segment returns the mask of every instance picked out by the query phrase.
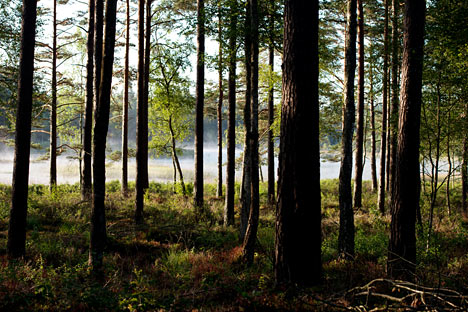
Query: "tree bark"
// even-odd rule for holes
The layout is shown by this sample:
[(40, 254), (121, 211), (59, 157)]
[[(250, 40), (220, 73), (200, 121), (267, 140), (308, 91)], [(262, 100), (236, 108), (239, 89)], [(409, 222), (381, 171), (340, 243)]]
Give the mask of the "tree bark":
[(388, 123), (388, 67), (388, 24), (389, 6), (388, 2), (389, 0), (385, 0), (384, 3), (385, 9), (384, 32), (384, 51), (383, 56), (384, 62), (383, 66), (382, 97), (382, 120), (381, 137), (380, 168), (379, 183), (378, 202), (378, 206), (381, 213), (385, 214), (386, 173), (387, 147), (388, 140), (387, 139), (388, 129), (387, 131)]
[(425, 14), (425, 0), (406, 0), (404, 18), (404, 37), (400, 100), (399, 124), (398, 133), (398, 146), (396, 159), (394, 191), (392, 195), (392, 218), (391, 222), (388, 261), (388, 273), (395, 278), (412, 279), (415, 270), (416, 254), (415, 220), (419, 199), (420, 174), (419, 165), (420, 123), (422, 92), (422, 74)]
[(251, 121), (252, 115), (251, 111), (252, 85), (251, 87), (252, 79), (252, 44), (250, 14), (251, 16), (251, 7), (249, 2), (246, 6), (245, 33), (245, 65), (246, 79), (245, 102), (243, 114), (244, 116), (244, 127), (245, 131), (242, 180), (241, 187), (241, 202), (240, 225), (240, 239), (244, 241), (248, 225), (251, 203), (251, 181), (252, 179), (251, 175), (252, 171), (251, 169), (252, 163), (251, 154)]
[(257, 234), (259, 218), (259, 145), (258, 140), (259, 136), (258, 129), (258, 85), (259, 63), (259, 25), (258, 0), (250, 0), (251, 12), (250, 18), (251, 26), (252, 61), (251, 64), (251, 100), (250, 104), (251, 108), (251, 137), (250, 141), (251, 175), (251, 196), (249, 218), (243, 245), (243, 255), (248, 265), (253, 264), (255, 245), (257, 238)]
[(224, 225), (234, 225), (235, 172), (235, 142), (236, 110), (236, 62), (237, 18), (237, 7), (235, 2), (231, 2), (231, 8), (229, 32), (229, 54), (228, 99), (227, 151), (226, 182), (226, 195), (224, 211)]
[[(268, 133), (268, 198), (270, 205), (274, 205), (276, 200), (275, 195), (275, 183), (276, 177), (275, 173), (274, 144), (274, 138), (273, 133), (272, 126), (274, 122), (274, 89), (273, 83), (270, 78), (269, 92), (268, 95), (268, 124), (269, 128)], [(272, 6), (269, 18), (269, 23), (270, 39), (268, 50), (269, 48), (269, 66), (272, 75), (274, 71), (274, 40), (273, 36), (274, 28), (274, 9)]]
[(136, 182), (135, 219), (135, 223), (140, 225), (143, 221), (144, 198), (145, 186), (145, 178), (147, 175), (143, 172), (148, 169), (144, 167), (147, 163), (147, 159), (145, 159), (145, 146), (147, 146), (148, 134), (147, 115), (145, 118), (145, 113), (146, 111), (144, 106), (145, 96), (145, 65), (144, 50), (145, 10), (145, 0), (138, 0), (138, 61), (137, 84), (137, 118), (136, 122), (137, 126), (136, 137)]
[(195, 128), (195, 151), (194, 155), (195, 169), (194, 194), (194, 204), (197, 209), (203, 208), (204, 195), (203, 164), (203, 139), (204, 131), (203, 127), (204, 103), (205, 56), (205, 15), (204, 0), (197, 0), (197, 63), (196, 76), (197, 74), (196, 83), (196, 105)]
[(392, 89), (390, 123), (390, 142), (389, 151), (390, 155), (389, 170), (389, 177), (390, 195), (393, 191), (395, 166), (396, 150), (397, 150), (398, 110), (399, 103), (398, 94), (399, 88), (398, 83), (399, 61), (399, 57), (398, 53), (399, 47), (399, 32), (398, 28), (399, 6), (399, 0), (392, 0), (393, 15), (392, 18)]
[(91, 198), (92, 192), (92, 139), (94, 92), (93, 86), (94, 74), (94, 46), (95, 34), (94, 30), (95, 26), (95, 0), (89, 0), (89, 15), (87, 41), (87, 62), (86, 67), (87, 71), (86, 82), (86, 93), (85, 116), (83, 131), (83, 141), (82, 160), (83, 158), (81, 193), (82, 200), (87, 200)]
[(53, 27), (52, 60), (52, 66), (51, 89), (52, 93), (50, 115), (50, 137), (49, 153), (50, 169), (49, 184), (51, 192), (56, 186), (57, 184), (57, 0), (53, 0)]
[(354, 208), (362, 208), (362, 183), (363, 165), (364, 143), (364, 100), (364, 57), (364, 21), (363, 0), (358, 0), (358, 25), (357, 23), (358, 31), (358, 52), (359, 56), (358, 83), (357, 127), (356, 136), (356, 147), (355, 170), (354, 193)]
[(116, 14), (117, 0), (106, 0), (105, 27), (105, 36), (103, 48), (102, 66), (99, 93), (99, 100), (96, 109), (94, 129), (93, 148), (93, 176), (94, 180), (93, 187), (93, 205), (91, 219), (90, 245), (89, 262), (94, 272), (98, 272), (102, 269), (103, 253), (107, 238), (106, 231), (105, 204), (105, 163), (106, 139), (108, 130), (113, 70), (116, 24)]
[(385, 7), (384, 42), (384, 52), (383, 59), (384, 57), (383, 72), (383, 81), (382, 83), (383, 87), (382, 110), (382, 118), (381, 141), (380, 166), (379, 188), (378, 199), (378, 206), (381, 213), (385, 215), (385, 183), (386, 169), (387, 135), (387, 108), (388, 96), (387, 94), (388, 88), (387, 84), (388, 80), (388, 1), (390, 0), (385, 0)]
[(376, 163), (376, 137), (375, 114), (374, 98), (373, 77), (373, 66), (371, 63), (370, 68), (370, 74), (369, 72), (370, 80), (370, 89), (369, 93), (370, 101), (369, 105), (370, 105), (371, 130), (371, 168), (372, 184), (372, 188), (373, 192), (376, 192), (378, 188), (377, 176)]
[(318, 75), (319, 71), (318, 48), (318, 0), (301, 1), (287, 0), (285, 4), (284, 19), (284, 40), (283, 91), (279, 163), (278, 198), (276, 214), (275, 269), (275, 280), (277, 284), (319, 284), (322, 275), (321, 254), (321, 207), (320, 174), (319, 119)]
[(223, 160), (222, 151), (223, 137), (223, 133), (222, 120), (223, 122), (222, 110), (224, 93), (223, 86), (223, 52), (222, 29), (222, 20), (221, 1), (218, 4), (218, 40), (219, 44), (218, 61), (218, 69), (219, 91), (219, 95), (217, 111), (218, 140), (218, 170), (217, 193), (217, 197), (220, 198), (223, 196), (223, 192), (222, 188), (223, 184), (223, 172), (222, 168)]
[(355, 115), (354, 90), (354, 82), (356, 63), (356, 30), (357, 26), (356, 15), (357, 0), (348, 0), (347, 11), (347, 23), (345, 59), (344, 78), (344, 98), (343, 111), (341, 161), (339, 182), (340, 227), (338, 241), (338, 246), (340, 257), (347, 258), (354, 258), (354, 218), (352, 200), (351, 180), (352, 178), (352, 145)]
[(121, 190), (123, 195), (126, 196), (128, 193), (128, 120), (129, 98), (129, 61), (130, 39), (130, 0), (126, 0), (126, 35), (125, 54), (124, 77), (124, 99), (123, 104), (122, 127), (122, 181)]
[(26, 230), (28, 191), (29, 165), (31, 133), (31, 125), (34, 61), (34, 55), (37, 8), (37, 1), (33, 0), (23, 0), (19, 71), (17, 109), (16, 114), (16, 124), (15, 147), (14, 162), (12, 184), (12, 202), (10, 213), (8, 232), (7, 253), (10, 258), (18, 258), (25, 255)]
[(149, 92), (150, 67), (151, 45), (151, 8), (152, 0), (146, 0), (145, 39), (144, 64), (144, 81), (143, 104), (142, 109), (144, 109), (143, 119), (142, 121), (144, 128), (143, 133), (144, 139), (140, 142), (142, 142), (142, 172), (143, 188), (144, 190), (148, 189), (149, 185), (148, 160), (148, 114)]
[(176, 168), (180, 178), (182, 190), (183, 195), (186, 195), (186, 190), (182, 171), (178, 157), (177, 152), (175, 135), (172, 124), (172, 117), (169, 117), (169, 128), (171, 136), (171, 148), (172, 156), (175, 167)]
[(464, 132), (463, 145), (462, 162), (461, 166), (462, 188), (462, 209), (465, 214), (468, 210), (467, 208), (468, 206), (467, 196), (468, 192), (468, 103), (466, 103), (464, 109)]

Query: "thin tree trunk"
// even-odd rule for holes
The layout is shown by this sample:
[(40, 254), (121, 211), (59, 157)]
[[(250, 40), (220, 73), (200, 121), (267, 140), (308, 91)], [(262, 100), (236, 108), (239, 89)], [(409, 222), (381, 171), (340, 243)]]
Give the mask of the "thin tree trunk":
[(399, 32), (398, 28), (399, 6), (399, 0), (392, 0), (393, 15), (392, 18), (392, 90), (390, 122), (390, 147), (389, 145), (390, 160), (389, 165), (390, 195), (393, 191), (394, 175), (397, 144), (398, 115), (399, 105), (398, 93), (399, 89), (398, 83), (399, 63), (399, 57), (398, 53), (399, 47)]
[(237, 17), (237, 7), (235, 2), (231, 2), (231, 8), (229, 32), (229, 59), (228, 94), (228, 109), (227, 142), (227, 155), (226, 178), (226, 195), (224, 211), (224, 225), (234, 225), (235, 172), (235, 138), (236, 116), (236, 61)]
[(172, 124), (172, 117), (169, 117), (169, 126), (171, 137), (171, 145), (172, 155), (174, 162), (175, 167), (178, 171), (181, 183), (182, 191), (183, 195), (186, 195), (186, 190), (182, 172), (179, 160), (177, 155), (176, 142), (175, 136)]
[(87, 61), (86, 68), (87, 72), (86, 81), (86, 93), (85, 116), (83, 131), (83, 146), (82, 157), (83, 161), (81, 191), (81, 196), (83, 200), (87, 200), (91, 198), (92, 192), (92, 138), (93, 116), (94, 94), (93, 84), (94, 78), (94, 57), (95, 23), (95, 0), (89, 0), (89, 15), (87, 41)]
[(392, 195), (392, 218), (390, 230), (389, 252), (387, 265), (389, 275), (395, 278), (413, 279), (413, 274), (415, 270), (416, 253), (415, 218), (419, 206), (420, 184), (419, 156), (420, 136), (420, 124), (422, 89), (422, 74), (425, 14), (425, 0), (406, 0), (405, 5), (404, 23), (405, 25), (400, 100), (398, 143), (396, 162), (394, 191)]
[(251, 85), (252, 81), (252, 67), (251, 63), (252, 59), (251, 28), (250, 18), (251, 12), (250, 13), (251, 8), (250, 4), (246, 4), (245, 35), (245, 61), (246, 83), (244, 114), (244, 121), (245, 135), (244, 144), (243, 167), (241, 189), (241, 200), (240, 223), (240, 239), (244, 241), (247, 229), (251, 203), (251, 175), (252, 171), (251, 168), (252, 164), (251, 153), (251, 146), (250, 142), (251, 138), (251, 105), (252, 89)]
[(259, 25), (258, 4), (257, 0), (250, 0), (251, 10), (250, 20), (251, 24), (251, 28), (252, 60), (251, 64), (252, 68), (251, 73), (251, 100), (250, 104), (251, 108), (251, 138), (250, 142), (251, 150), (251, 198), (248, 224), (243, 245), (243, 255), (248, 265), (253, 264), (255, 245), (257, 238), (257, 234), (259, 218), (259, 145), (258, 140), (259, 136), (258, 129), (258, 85), (259, 63)]
[(56, 186), (57, 184), (57, 0), (53, 0), (53, 33), (52, 56), (52, 80), (51, 84), (52, 94), (51, 102), (50, 119), (50, 140), (49, 153), (50, 169), (49, 184), (51, 192)]
[(124, 85), (124, 98), (123, 105), (122, 128), (122, 193), (125, 197), (128, 193), (128, 118), (129, 96), (129, 61), (130, 39), (130, 0), (126, 0), (126, 41), (125, 50)]
[(197, 209), (203, 208), (204, 195), (203, 164), (203, 137), (204, 133), (203, 124), (204, 97), (205, 61), (205, 15), (204, 0), (197, 0), (197, 63), (196, 72), (197, 76), (196, 81), (196, 100), (195, 133), (195, 152), (194, 156), (195, 168), (194, 195), (194, 204)]
[(223, 174), (222, 165), (223, 161), (222, 152), (223, 137), (222, 116), (222, 110), (224, 93), (223, 90), (223, 55), (222, 32), (222, 20), (221, 1), (218, 4), (218, 40), (219, 44), (218, 61), (218, 68), (219, 90), (219, 95), (217, 111), (218, 140), (218, 174), (217, 193), (217, 197), (220, 198), (223, 196), (223, 192), (222, 188), (223, 184)]
[[(272, 79), (270, 79), (269, 91), (268, 96), (268, 124), (269, 128), (268, 133), (268, 198), (270, 205), (274, 205), (276, 199), (275, 196), (275, 176), (274, 141), (272, 126), (274, 122), (274, 88)], [(271, 8), (269, 19), (270, 40), (268, 50), (269, 48), (269, 64), (271, 75), (273, 75), (274, 69), (274, 44), (273, 40), (274, 22), (274, 8)]]
[(319, 284), (322, 275), (321, 252), (321, 207), (320, 174), (319, 119), (319, 105), (318, 86), (319, 70), (318, 47), (318, 0), (300, 1), (286, 0), (284, 14), (283, 80), (280, 151), (279, 156), (279, 172), (276, 219), (275, 262), (275, 280), (277, 284)]
[(386, 145), (387, 147), (386, 158), (386, 162), (385, 166), (386, 170), (385, 183), (385, 190), (386, 194), (391, 194), (389, 193), (390, 185), (390, 165), (391, 131), (390, 127), (391, 115), (391, 97), (392, 91), (390, 87), (391, 87), (391, 80), (390, 82), (391, 74), (391, 67), (388, 68), (387, 83), (387, 118), (387, 137), (386, 135), (387, 141)]
[(378, 188), (377, 176), (376, 163), (376, 137), (375, 114), (374, 98), (373, 79), (373, 67), (371, 63), (370, 68), (370, 90), (369, 94), (370, 100), (369, 106), (370, 104), (371, 132), (371, 168), (372, 184), (372, 188), (373, 192), (376, 192)]
[(383, 80), (382, 84), (383, 86), (382, 111), (382, 118), (381, 141), (380, 166), (379, 188), (378, 199), (378, 206), (381, 213), (385, 215), (385, 186), (386, 166), (387, 138), (387, 105), (388, 97), (387, 93), (388, 89), (387, 85), (388, 79), (388, 12), (388, 1), (390, 0), (385, 0), (385, 14), (384, 37), (384, 49)]
[(12, 200), (9, 223), (8, 232), (7, 253), (10, 258), (18, 258), (25, 255), (26, 230), (28, 191), (29, 165), (31, 134), (31, 122), (32, 106), (33, 86), (34, 56), (37, 0), (23, 0), (19, 71), (17, 109), (16, 117), (15, 151), (12, 184)]
[(426, 251), (430, 248), (430, 241), (432, 234), (434, 211), (436, 203), (438, 190), (439, 178), (439, 172), (440, 150), (441, 136), (440, 107), (441, 103), (440, 82), (440, 73), (439, 75), (439, 80), (437, 86), (437, 101), (436, 124), (436, 130), (435, 145), (435, 164), (432, 158), (432, 148), (429, 150), (432, 167), (431, 184), (431, 195), (429, 215), (427, 234)]
[(90, 246), (89, 263), (92, 267), (93, 271), (98, 272), (102, 269), (103, 253), (107, 238), (106, 231), (105, 204), (105, 161), (106, 139), (108, 130), (111, 96), (115, 40), (116, 22), (116, 14), (117, 0), (106, 0), (105, 29), (105, 37), (103, 47), (104, 51), (102, 60), (101, 83), (99, 90), (99, 101), (96, 109), (94, 129), (93, 148), (93, 175), (94, 179), (93, 188), (93, 205), (91, 219)]
[(364, 118), (365, 120), (364, 111), (364, 58), (364, 21), (363, 0), (357, 0), (358, 11), (358, 15), (357, 17), (358, 21), (357, 25), (358, 29), (358, 50), (359, 58), (358, 81), (358, 91), (357, 120), (356, 143), (355, 175), (354, 184), (354, 208), (362, 208), (362, 184), (364, 144)]
[(137, 98), (136, 141), (136, 189), (135, 212), (135, 223), (140, 224), (143, 222), (144, 196), (145, 188), (145, 166), (146, 161), (144, 149), (147, 143), (148, 139), (147, 125), (145, 115), (146, 110), (144, 106), (145, 78), (144, 50), (145, 6), (145, 0), (139, 0), (138, 5), (138, 61), (137, 84)]
[[(95, 0), (95, 13), (94, 44), (94, 104), (93, 108), (94, 112), (94, 115), (99, 102), (99, 96), (101, 81), (101, 70), (103, 54), (103, 39), (104, 17), (104, 0)], [(92, 173), (91, 175), (89, 179), (91, 179)], [(90, 171), (91, 174), (91, 168)]]
[(356, 62), (356, 12), (357, 0), (348, 0), (347, 9), (347, 24), (346, 41), (344, 77), (344, 94), (342, 134), (341, 161), (339, 182), (340, 227), (338, 241), (338, 247), (341, 258), (354, 258), (354, 220), (351, 185), (352, 173), (352, 144), (355, 116), (354, 91), (354, 82)]
[(142, 108), (144, 111), (143, 118), (142, 120), (144, 129), (143, 135), (145, 139), (142, 139), (141, 143), (143, 144), (142, 149), (142, 175), (143, 186), (144, 190), (148, 189), (149, 185), (148, 160), (148, 114), (149, 92), (150, 66), (151, 42), (151, 8), (152, 0), (146, 0), (146, 17), (145, 21), (146, 25), (145, 30), (145, 40), (144, 63), (144, 83), (143, 104)]
[[(450, 193), (451, 189), (450, 185), (451, 181), (452, 169), (451, 151), (450, 146), (451, 135), (450, 126), (447, 130), (447, 143), (446, 147), (448, 164), (448, 169), (446, 187), (446, 197), (447, 211), (449, 216), (451, 216), (451, 197)], [(447, 121), (447, 125), (451, 124), (450, 123), (451, 117), (451, 113), (452, 112), (448, 111)]]
[(468, 203), (467, 199), (468, 189), (468, 103), (465, 104), (464, 125), (463, 151), (461, 168), (462, 186), (462, 209), (465, 214), (468, 210)]
[(176, 194), (177, 188), (176, 190), (177, 178), (177, 170), (174, 157), (174, 155), (172, 152), (172, 156), (173, 172), (173, 194)]

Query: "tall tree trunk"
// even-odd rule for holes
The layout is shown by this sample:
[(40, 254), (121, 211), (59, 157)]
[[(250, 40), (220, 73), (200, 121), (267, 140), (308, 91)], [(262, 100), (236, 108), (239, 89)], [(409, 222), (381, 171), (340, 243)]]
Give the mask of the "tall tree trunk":
[(143, 172), (148, 169), (144, 167), (147, 163), (147, 159), (145, 159), (145, 155), (147, 155), (144, 150), (148, 140), (147, 123), (147, 115), (145, 119), (145, 113), (146, 111), (144, 106), (145, 94), (145, 75), (144, 52), (145, 7), (145, 0), (139, 0), (138, 5), (138, 61), (137, 84), (137, 118), (136, 122), (137, 126), (136, 133), (136, 186), (135, 215), (135, 223), (139, 224), (143, 222), (144, 195), (145, 189), (145, 178), (147, 175)]
[[(318, 0), (301, 1), (287, 0), (285, 4), (284, 16), (283, 79), (283, 91), (279, 163), (278, 198), (276, 214), (275, 268), (275, 280), (277, 284), (289, 283), (294, 284), (319, 284), (322, 275), (321, 254), (321, 207), (320, 174), (319, 119), (319, 105), (318, 86), (319, 70), (318, 47)], [(309, 252), (304, 252), (305, 247)]]
[(204, 0), (197, 0), (197, 67), (196, 72), (197, 76), (196, 81), (196, 105), (195, 128), (195, 151), (194, 155), (195, 169), (194, 194), (194, 206), (199, 209), (202, 208), (204, 199), (203, 160), (203, 139), (204, 131), (203, 127), (204, 103), (205, 56), (205, 15)]
[(250, 21), (251, 9), (250, 2), (246, 6), (245, 33), (245, 61), (246, 83), (244, 114), (244, 123), (245, 133), (244, 144), (243, 167), (241, 189), (241, 201), (240, 224), (240, 239), (244, 241), (247, 229), (251, 203), (251, 175), (252, 171), (251, 168), (252, 164), (251, 153), (251, 118), (252, 117), (251, 110), (252, 85), (251, 87), (252, 79), (252, 69), (251, 60), (252, 62), (251, 26), (252, 26)]
[(378, 206), (381, 213), (385, 215), (385, 183), (386, 169), (387, 135), (387, 108), (388, 96), (387, 94), (388, 88), (387, 84), (388, 80), (388, 5), (389, 0), (385, 0), (385, 13), (384, 36), (384, 49), (383, 80), (382, 84), (383, 86), (382, 111), (382, 118), (381, 141), (380, 166), (379, 188), (378, 199)]
[(93, 203), (91, 219), (90, 247), (89, 262), (94, 271), (100, 271), (102, 267), (103, 253), (107, 238), (106, 231), (105, 204), (105, 161), (106, 139), (108, 130), (111, 96), (115, 40), (116, 24), (116, 14), (117, 0), (106, 0), (106, 6), (104, 38), (101, 77), (101, 84), (99, 90), (99, 100), (96, 109), (94, 129), (93, 148), (93, 177), (94, 181), (93, 186)]
[(467, 196), (468, 192), (468, 103), (466, 103), (464, 108), (465, 112), (464, 117), (464, 128), (463, 149), (461, 169), (462, 185), (462, 209), (465, 214), (468, 210), (467, 208), (468, 206)]
[(393, 15), (392, 18), (392, 89), (390, 122), (390, 142), (389, 151), (390, 155), (389, 170), (389, 177), (390, 195), (393, 191), (394, 175), (395, 168), (396, 148), (397, 150), (398, 108), (399, 104), (398, 95), (399, 88), (398, 84), (399, 58), (398, 52), (399, 48), (399, 32), (398, 28), (399, 6), (399, 0), (392, 0)]
[(52, 80), (51, 85), (52, 93), (50, 115), (50, 144), (49, 149), (50, 173), (49, 180), (50, 190), (52, 191), (55, 187), (57, 183), (57, 0), (53, 0), (53, 33), (52, 56)]
[(250, 18), (251, 26), (252, 61), (251, 64), (252, 68), (251, 73), (251, 100), (250, 104), (251, 108), (251, 138), (250, 142), (251, 164), (251, 200), (248, 224), (243, 245), (243, 254), (248, 265), (253, 264), (255, 244), (257, 239), (257, 234), (259, 218), (259, 145), (258, 140), (259, 136), (258, 129), (258, 86), (259, 64), (259, 25), (258, 4), (258, 0), (250, 0), (251, 12)]
[[(274, 87), (272, 79), (270, 79), (269, 91), (268, 96), (268, 124), (269, 128), (268, 133), (268, 198), (270, 205), (274, 205), (276, 199), (275, 196), (275, 170), (274, 147), (274, 138), (273, 133), (272, 126), (274, 122)], [(271, 7), (272, 6), (269, 18), (269, 24), (270, 40), (268, 49), (269, 51), (269, 66), (272, 75), (274, 71), (274, 40), (273, 36), (274, 28), (274, 5), (272, 1)]]
[(370, 81), (370, 89), (369, 93), (370, 101), (369, 103), (370, 107), (371, 129), (371, 166), (372, 188), (373, 192), (376, 192), (378, 188), (377, 176), (376, 163), (376, 136), (375, 113), (374, 98), (373, 77), (374, 79), (373, 72), (373, 66), (371, 63), (369, 77)]
[(15, 148), (14, 161), (12, 184), (12, 200), (9, 223), (8, 232), (7, 253), (10, 258), (18, 258), (25, 255), (26, 228), (28, 192), (29, 164), (31, 135), (31, 122), (32, 106), (33, 86), (34, 56), (37, 0), (23, 0), (19, 72), (16, 120)]
[(229, 57), (228, 90), (228, 103), (227, 148), (226, 184), (226, 195), (224, 211), (224, 225), (234, 225), (235, 172), (235, 137), (236, 115), (236, 61), (237, 18), (237, 7), (235, 2), (231, 2), (231, 8), (229, 32)]
[(223, 192), (222, 188), (223, 184), (223, 173), (222, 166), (223, 162), (222, 151), (223, 138), (222, 115), (222, 110), (224, 93), (223, 86), (223, 53), (222, 30), (222, 18), (221, 1), (218, 4), (218, 40), (219, 44), (218, 61), (218, 68), (219, 90), (219, 95), (217, 111), (218, 140), (218, 170), (217, 193), (217, 197), (220, 198), (223, 196)]
[(103, 54), (103, 39), (104, 17), (104, 0), (95, 0), (95, 9), (94, 38), (94, 105), (93, 109), (94, 111), (94, 115), (99, 102), (99, 96), (101, 81), (101, 70)]
[(358, 0), (357, 2), (358, 10), (358, 50), (359, 58), (358, 81), (358, 91), (357, 120), (356, 143), (355, 175), (354, 186), (354, 208), (362, 208), (362, 184), (364, 144), (364, 118), (365, 120), (364, 111), (364, 62), (364, 23), (363, 0)]
[(89, 15), (87, 41), (87, 61), (86, 68), (87, 72), (86, 77), (86, 93), (85, 116), (83, 131), (83, 146), (82, 157), (83, 161), (81, 185), (81, 196), (83, 200), (87, 200), (91, 198), (92, 192), (92, 137), (93, 115), (94, 93), (93, 85), (94, 77), (94, 56), (95, 24), (95, 0), (89, 0)]
[(422, 75), (425, 15), (425, 0), (406, 0), (404, 18), (404, 33), (403, 56), (400, 99), (399, 125), (398, 132), (398, 146), (396, 159), (394, 192), (392, 198), (392, 218), (391, 222), (388, 261), (388, 268), (390, 276), (397, 278), (403, 278), (412, 279), (415, 268), (416, 256), (415, 218), (419, 200), (420, 173), (419, 166), (420, 126), (422, 91)]
[(129, 61), (130, 39), (130, 0), (126, 0), (126, 37), (125, 54), (124, 77), (124, 99), (123, 104), (122, 127), (122, 189), (122, 193), (125, 197), (128, 193), (128, 124), (129, 90)]
[(150, 66), (151, 42), (151, 8), (152, 0), (146, 0), (145, 39), (144, 64), (144, 81), (143, 104), (142, 109), (144, 109), (144, 112), (142, 121), (144, 129), (143, 135), (145, 139), (141, 141), (143, 145), (142, 148), (142, 175), (143, 186), (144, 190), (148, 189), (149, 185), (148, 160), (148, 114), (149, 92)]
[[(448, 169), (446, 187), (446, 198), (447, 210), (449, 217), (451, 214), (451, 194), (450, 196), (451, 186), (450, 188), (451, 183), (452, 167), (453, 167), (452, 163), (451, 154), (450, 142), (451, 138), (451, 131), (450, 126), (447, 130), (447, 137), (446, 148), (448, 164)], [(447, 118), (447, 125), (451, 124), (450, 123), (451, 117), (451, 111), (448, 111)]]
[(355, 115), (354, 90), (354, 82), (356, 62), (356, 30), (357, 26), (356, 15), (357, 0), (348, 0), (347, 9), (347, 23), (345, 59), (344, 78), (344, 95), (342, 133), (341, 161), (339, 181), (340, 228), (338, 242), (340, 257), (346, 258), (350, 258), (354, 257), (354, 221), (351, 184), (352, 174), (352, 145)]

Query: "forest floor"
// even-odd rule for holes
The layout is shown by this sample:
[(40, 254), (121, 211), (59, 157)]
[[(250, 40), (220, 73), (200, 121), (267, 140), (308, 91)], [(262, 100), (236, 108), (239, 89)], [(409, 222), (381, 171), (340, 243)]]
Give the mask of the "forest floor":
[[(107, 183), (107, 224), (108, 244), (104, 260), (104, 277), (97, 279), (88, 270), (88, 258), (90, 207), (88, 202), (81, 202), (78, 185), (60, 185), (52, 194), (45, 185), (30, 185), (27, 230), (27, 256), (23, 260), (9, 261), (6, 256), (6, 247), (11, 191), (11, 186), (0, 185), (0, 311), (305, 311), (332, 311), (468, 310), (468, 277), (468, 222), (457, 209), (460, 205), (460, 195), (455, 186), (451, 199), (452, 212), (449, 217), (443, 195), (438, 203), (433, 234), (427, 249), (427, 229), (418, 229), (418, 262), (414, 283), (388, 280), (385, 272), (390, 216), (382, 217), (376, 207), (376, 194), (372, 192), (368, 183), (364, 185), (363, 208), (355, 211), (356, 236), (355, 241), (356, 256), (353, 261), (338, 260), (337, 243), (339, 223), (337, 180), (323, 180), (322, 187), (323, 283), (315, 288), (278, 288), (274, 286), (273, 263), (275, 227), (274, 207), (266, 205), (266, 185), (261, 186), (261, 213), (257, 248), (254, 264), (247, 268), (240, 259), (241, 251), (237, 227), (227, 228), (221, 225), (224, 201), (215, 197), (215, 185), (206, 185), (206, 208), (202, 214), (195, 214), (191, 198), (172, 193), (172, 185), (152, 183), (146, 196), (145, 225), (135, 227), (133, 220), (134, 200), (132, 196), (122, 197), (119, 182)], [(428, 214), (426, 201), (422, 198), (423, 221)], [(303, 239), (305, 253), (307, 248), (307, 239)]]

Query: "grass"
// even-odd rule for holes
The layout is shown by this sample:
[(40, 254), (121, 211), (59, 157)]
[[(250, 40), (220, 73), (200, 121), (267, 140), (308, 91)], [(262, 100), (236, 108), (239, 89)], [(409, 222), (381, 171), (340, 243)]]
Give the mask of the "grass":
[[(120, 194), (120, 185), (116, 180), (107, 184), (106, 206), (108, 242), (104, 260), (104, 282), (94, 279), (87, 266), (88, 256), (90, 209), (89, 203), (81, 201), (78, 185), (60, 185), (52, 193), (43, 185), (30, 185), (27, 227), (27, 255), (24, 260), (10, 261), (5, 257), (11, 190), (10, 186), (0, 185), (0, 311), (183, 311), (195, 309), (206, 311), (243, 311), (328, 310), (336, 308), (332, 304), (344, 306), (361, 303), (342, 296), (336, 301), (337, 295), (377, 278), (384, 277), (388, 242), (389, 217), (380, 215), (375, 207), (376, 197), (367, 181), (364, 186), (363, 207), (355, 212), (356, 236), (356, 257), (354, 261), (338, 261), (337, 242), (339, 223), (337, 180), (324, 180), (322, 184), (323, 243), (322, 250), (324, 277), (322, 286), (311, 289), (275, 289), (273, 272), (275, 225), (274, 209), (266, 203), (266, 184), (261, 185), (261, 209), (257, 248), (254, 264), (247, 268), (240, 259), (241, 251), (237, 226), (226, 228), (222, 224), (224, 200), (215, 197), (216, 185), (206, 185), (206, 208), (202, 216), (195, 215), (191, 197), (173, 193), (172, 184), (151, 183), (145, 202), (145, 225), (136, 227), (133, 222), (134, 200), (132, 196), (124, 197)], [(443, 285), (467, 294), (468, 258), (468, 226), (459, 212), (453, 210), (451, 216), (446, 215), (446, 209), (438, 209), (438, 216), (430, 246), (426, 251), (425, 229), (418, 232), (418, 283), (429, 286)], [(451, 208), (460, 207), (455, 193)], [(304, 239), (304, 248), (306, 253), (307, 243)], [(189, 192), (194, 188), (188, 183)]]

